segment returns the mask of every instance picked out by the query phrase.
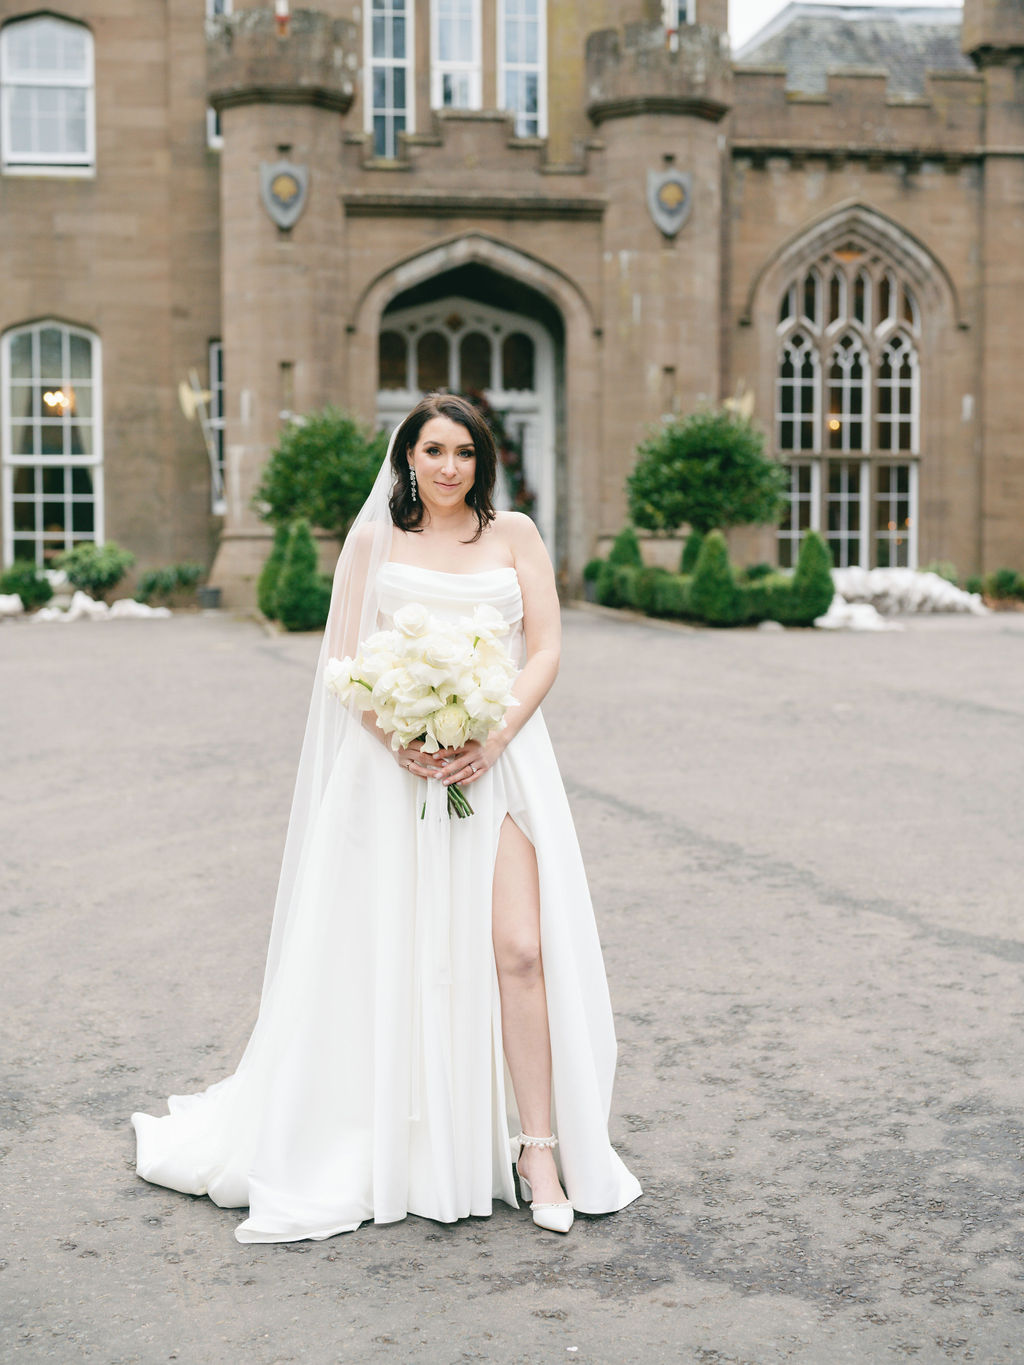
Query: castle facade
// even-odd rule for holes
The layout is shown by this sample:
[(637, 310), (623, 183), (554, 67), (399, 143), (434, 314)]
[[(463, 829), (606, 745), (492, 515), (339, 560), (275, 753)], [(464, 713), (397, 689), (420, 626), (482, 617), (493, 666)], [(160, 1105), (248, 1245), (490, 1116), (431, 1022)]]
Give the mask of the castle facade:
[[(820, 527), (838, 564), (890, 565), (952, 560), (963, 574), (1024, 564), (1024, 10), (1016, 0), (966, 0), (963, 12), (793, 3), (737, 54), (728, 49), (726, 0), (360, 0), (326, 0), (316, 9), (191, 0), (61, 0), (47, 13), (0, 2), (0, 138), (6, 287), (0, 297), (3, 561), (48, 558), (82, 539), (117, 539), (148, 565), (203, 558), (230, 605), (249, 605), (269, 541), (251, 502), (263, 463), (289, 417), (333, 401), (372, 423), (390, 423), (431, 387), (484, 391), (520, 447), (536, 516), (566, 590), (625, 515), (624, 481), (639, 441), (662, 417), (743, 395), (790, 476), (790, 505), (781, 525), (732, 532), (735, 556), (790, 565), (803, 529)], [(205, 390), (206, 423), (195, 419), (193, 391)]]

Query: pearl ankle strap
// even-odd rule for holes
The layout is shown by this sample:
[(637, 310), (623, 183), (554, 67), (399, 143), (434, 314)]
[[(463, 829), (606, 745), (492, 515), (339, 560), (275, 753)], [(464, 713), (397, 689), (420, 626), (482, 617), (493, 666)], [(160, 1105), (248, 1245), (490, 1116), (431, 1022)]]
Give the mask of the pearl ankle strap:
[(533, 1146), (543, 1148), (554, 1148), (558, 1143), (558, 1138), (553, 1134), (546, 1137), (533, 1137), (520, 1132), (514, 1140), (525, 1147)]

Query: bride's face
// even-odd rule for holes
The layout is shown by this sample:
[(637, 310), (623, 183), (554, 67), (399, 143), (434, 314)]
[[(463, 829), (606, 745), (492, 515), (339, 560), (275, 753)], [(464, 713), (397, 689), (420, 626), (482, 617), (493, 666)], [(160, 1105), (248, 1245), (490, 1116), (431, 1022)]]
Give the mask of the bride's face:
[(410, 458), (410, 465), (415, 469), (419, 495), (426, 507), (451, 508), (463, 501), (474, 483), (476, 459), (474, 445), (468, 428), (444, 416), (436, 416), (425, 422)]

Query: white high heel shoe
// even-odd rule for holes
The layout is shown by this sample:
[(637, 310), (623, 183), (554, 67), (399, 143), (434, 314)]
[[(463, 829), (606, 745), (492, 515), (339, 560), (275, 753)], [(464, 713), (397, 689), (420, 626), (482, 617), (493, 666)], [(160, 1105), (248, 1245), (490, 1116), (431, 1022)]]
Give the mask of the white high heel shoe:
[(518, 1162), (524, 1147), (532, 1146), (546, 1148), (555, 1148), (559, 1139), (554, 1135), (544, 1138), (532, 1137), (520, 1132), (512, 1141), (513, 1146), (518, 1145), (518, 1152), (515, 1157), (515, 1166), (521, 1189), (521, 1196), (525, 1201), (529, 1200), (534, 1222), (537, 1226), (564, 1234), (568, 1232), (574, 1222), (574, 1211), (571, 1202), (541, 1203), (532, 1202), (532, 1189), (519, 1168)]

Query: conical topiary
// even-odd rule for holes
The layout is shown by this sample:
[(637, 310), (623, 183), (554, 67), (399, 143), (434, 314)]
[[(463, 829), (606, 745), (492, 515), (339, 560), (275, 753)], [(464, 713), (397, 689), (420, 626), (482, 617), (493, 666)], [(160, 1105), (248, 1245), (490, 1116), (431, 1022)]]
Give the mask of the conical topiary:
[(739, 618), (739, 595), (733, 571), (729, 561), (726, 540), (721, 531), (715, 530), (707, 533), (699, 554), (691, 586), (690, 605), (695, 615), (710, 624), (721, 625), (735, 624)]
[(271, 552), (262, 569), (257, 583), (257, 599), (259, 610), (269, 619), (275, 619), (277, 615), (276, 597), (281, 570), (283, 566), (290, 533), (290, 523), (280, 523), (275, 530)]
[(326, 622), (330, 596), (329, 580), (318, 572), (316, 546), (308, 521), (302, 518), (292, 523), (276, 593), (277, 618), (285, 628), (291, 631), (322, 629)]
[(619, 532), (614, 541), (607, 561), (613, 565), (643, 568), (643, 562), (638, 539), (635, 531), (632, 526), (627, 525)]
[(704, 539), (703, 535), (698, 531), (692, 530), (685, 541), (680, 564), (680, 573), (690, 575), (694, 573)]
[(802, 539), (796, 568), (794, 572), (785, 617), (787, 624), (811, 625), (816, 618), (826, 613), (834, 595), (832, 575), (832, 557), (827, 543), (817, 531), (807, 530)]

